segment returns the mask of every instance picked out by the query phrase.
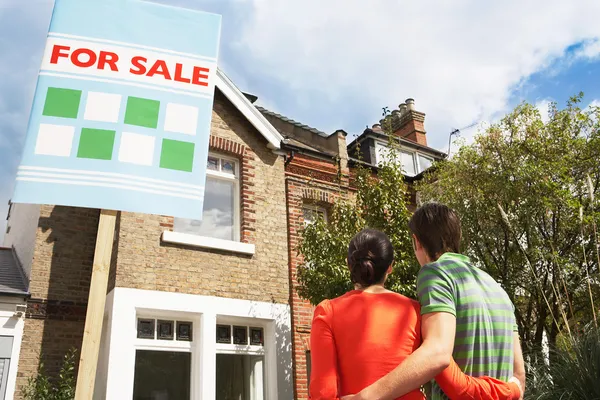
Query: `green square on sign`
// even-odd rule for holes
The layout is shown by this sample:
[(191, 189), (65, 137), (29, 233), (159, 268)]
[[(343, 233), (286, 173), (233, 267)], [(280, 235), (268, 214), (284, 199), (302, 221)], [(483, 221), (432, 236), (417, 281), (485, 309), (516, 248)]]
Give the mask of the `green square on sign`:
[(49, 87), (47, 91), (43, 112), (44, 116), (71, 118), (77, 118), (82, 92), (79, 90), (66, 89), (62, 88)]
[(125, 123), (131, 125), (140, 126), (150, 128), (157, 128), (160, 104), (160, 102), (156, 100), (147, 99), (135, 97), (128, 97), (125, 116)]
[(115, 138), (115, 131), (98, 129), (83, 128), (81, 132), (77, 156), (79, 158), (99, 159), (104, 160), (110, 160), (112, 156)]
[(193, 168), (194, 148), (195, 147), (194, 143), (167, 139), (163, 139), (160, 160), (160, 167), (163, 168), (191, 172)]

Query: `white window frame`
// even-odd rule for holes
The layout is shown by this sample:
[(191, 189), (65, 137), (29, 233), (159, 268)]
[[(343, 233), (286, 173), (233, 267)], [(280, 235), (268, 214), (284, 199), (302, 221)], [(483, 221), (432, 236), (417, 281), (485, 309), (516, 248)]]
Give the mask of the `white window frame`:
[(240, 183), (241, 179), (240, 172), (240, 160), (234, 157), (226, 156), (216, 152), (209, 152), (209, 157), (230, 161), (234, 163), (234, 174), (224, 173), (220, 171), (206, 170), (207, 179), (211, 178), (233, 183), (233, 190), (234, 194), (233, 205), (233, 240), (228, 240), (198, 235), (190, 233), (186, 233), (170, 231), (164, 231), (162, 238), (164, 242), (210, 249), (222, 250), (251, 255), (255, 254), (255, 244), (241, 243), (241, 196)]
[[(399, 150), (400, 152), (412, 155), (413, 163), (416, 172), (415, 174), (411, 174), (404, 170), (405, 175), (410, 176), (414, 176), (419, 174), (424, 171), (421, 165), (420, 161), (420, 157), (428, 159), (433, 165), (435, 158), (422, 152), (404, 147), (400, 147)], [(383, 160), (381, 152), (387, 150), (388, 146), (384, 144), (379, 142), (375, 142), (376, 165), (379, 165)], [(400, 160), (401, 164), (403, 160)], [(402, 165), (403, 168), (405, 167)]]
[[(216, 354), (220, 351), (216, 342), (216, 325), (220, 323), (253, 327), (262, 327), (264, 344), (259, 350), (240, 346), (226, 350), (246, 354), (252, 351), (258, 355), (264, 355), (263, 380), (264, 400), (274, 400), (290, 398), (293, 389), (290, 381), (285, 378), (292, 373), (291, 330), (290, 305), (218, 297), (123, 288), (115, 288), (108, 296), (105, 310), (107, 319), (106, 331), (102, 334), (100, 367), (97, 371), (95, 397), (110, 399), (132, 398), (136, 350), (191, 351), (192, 355), (191, 399), (214, 399), (216, 388)], [(137, 317), (189, 321), (193, 323), (192, 342), (174, 342), (162, 340), (137, 339)]]
[(226, 160), (234, 163), (234, 174), (226, 173), (219, 171), (214, 171), (207, 168), (206, 173), (207, 178), (212, 178), (223, 181), (233, 183), (233, 191), (234, 195), (233, 204), (233, 241), (238, 242), (241, 240), (240, 233), (241, 229), (240, 216), (240, 202), (241, 198), (240, 185), (240, 160), (236, 158), (222, 155), (214, 152), (209, 152), (209, 157), (219, 158), (219, 164), (221, 164), (221, 160)]
[(420, 159), (421, 157), (429, 160), (431, 164), (433, 164), (435, 160), (434, 158), (419, 152), (417, 152), (416, 155), (417, 164), (418, 168), (418, 173), (424, 172), (427, 169), (423, 169), (421, 165), (421, 161)]
[(304, 219), (304, 209), (311, 210), (318, 214), (322, 214), (325, 222), (327, 223), (328, 221), (328, 215), (327, 210), (325, 207), (313, 204), (303, 204), (301, 209), (302, 209), (303, 216), (302, 214), (304, 226), (306, 226), (310, 223)]
[[(200, 365), (198, 358), (199, 349), (196, 343), (200, 340), (197, 332), (200, 328), (200, 319), (192, 315), (175, 312), (164, 312), (148, 310), (138, 310), (135, 321), (136, 323), (135, 335), (133, 340), (134, 356), (134, 367), (135, 365), (135, 356), (138, 350), (191, 353), (190, 384), (190, 397), (193, 398), (193, 393), (197, 392), (199, 386), (197, 377), (199, 373)], [(154, 339), (137, 338), (137, 323), (139, 319), (155, 319)], [(176, 341), (176, 321), (188, 322), (192, 322), (192, 341)], [(163, 320), (174, 321), (174, 330), (173, 339), (169, 340), (161, 339), (157, 339), (158, 331), (158, 320)], [(133, 372), (133, 377), (135, 377), (135, 368)]]
[(12, 350), (9, 365), (6, 385), (5, 400), (13, 400), (16, 393), (17, 370), (18, 370), (21, 346), (24, 328), (24, 316), (16, 314), (16, 306), (25, 303), (24, 299), (10, 298), (0, 298), (0, 336), (13, 336)]
[(268, 368), (273, 371), (273, 366), (269, 365), (270, 362), (267, 356), (272, 350), (267, 348), (266, 333), (268, 329), (267, 324), (263, 321), (253, 319), (241, 318), (235, 318), (224, 316), (217, 316), (217, 321), (216, 325), (226, 325), (231, 326), (231, 334), (233, 339), (233, 326), (244, 326), (248, 328), (255, 327), (263, 329), (263, 346), (255, 345), (241, 345), (217, 343), (215, 349), (216, 354), (248, 355), (253, 356), (261, 356), (263, 364), (262, 379), (262, 389), (261, 391), (263, 398), (266, 398), (266, 394), (270, 385), (276, 384), (273, 374), (268, 373)]
[[(418, 159), (417, 154), (417, 152), (409, 150), (404, 149), (400, 149), (401, 165), (402, 163), (402, 154), (404, 154), (408, 155), (412, 157), (413, 168), (414, 168), (415, 172), (414, 174), (404, 171), (404, 173), (408, 176), (414, 176), (418, 174), (419, 174), (419, 168), (417, 160)], [(404, 170), (404, 165), (402, 165), (402, 166)]]

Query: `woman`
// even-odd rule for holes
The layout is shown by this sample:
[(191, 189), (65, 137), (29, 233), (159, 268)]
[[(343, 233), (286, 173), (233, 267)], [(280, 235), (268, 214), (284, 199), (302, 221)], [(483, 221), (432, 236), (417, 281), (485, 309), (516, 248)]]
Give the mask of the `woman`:
[[(332, 300), (324, 300), (315, 310), (311, 333), (311, 363), (310, 396), (312, 400), (332, 400), (359, 392), (390, 372), (421, 345), (419, 303), (410, 299), (385, 289), (384, 284), (393, 267), (394, 257), (393, 247), (387, 235), (377, 230), (364, 229), (351, 240), (348, 251), (348, 264), (356, 289)], [(475, 378), (464, 375), (455, 362), (435, 379), (450, 399), (477, 399), (484, 398), (510, 400), (520, 398), (520, 390), (514, 383), (508, 384), (487, 377)], [(419, 389), (400, 397), (407, 400), (421, 400), (426, 399)]]

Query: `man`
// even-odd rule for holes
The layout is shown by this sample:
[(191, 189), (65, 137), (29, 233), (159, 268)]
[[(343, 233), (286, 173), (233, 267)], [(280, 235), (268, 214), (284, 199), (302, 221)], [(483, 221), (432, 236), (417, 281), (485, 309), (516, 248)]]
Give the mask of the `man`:
[[(466, 256), (459, 254), (461, 235), (460, 219), (455, 212), (446, 206), (438, 203), (428, 203), (417, 210), (409, 222), (415, 253), (421, 267), (418, 275), (417, 289), (422, 315), (422, 346), (418, 349), (393, 371), (355, 396), (349, 396), (343, 400), (393, 400), (430, 381), (448, 366), (452, 356), (466, 374), (477, 377), (486, 375), (500, 380), (518, 383), (523, 394), (525, 386), (525, 369), (514, 314), (514, 308), (506, 293), (497, 282), (486, 273), (472, 265)], [(437, 384), (433, 382), (432, 399), (448, 399)]]

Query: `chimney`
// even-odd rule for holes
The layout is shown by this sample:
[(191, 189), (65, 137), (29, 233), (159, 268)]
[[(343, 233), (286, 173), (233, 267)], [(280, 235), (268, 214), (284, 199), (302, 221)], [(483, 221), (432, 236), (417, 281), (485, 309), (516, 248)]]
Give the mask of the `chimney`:
[(398, 112), (392, 112), (392, 132), (397, 136), (414, 142), (427, 147), (426, 132), (424, 128), (424, 124), (425, 114), (415, 110), (415, 99), (409, 98), (404, 103), (400, 104)]

